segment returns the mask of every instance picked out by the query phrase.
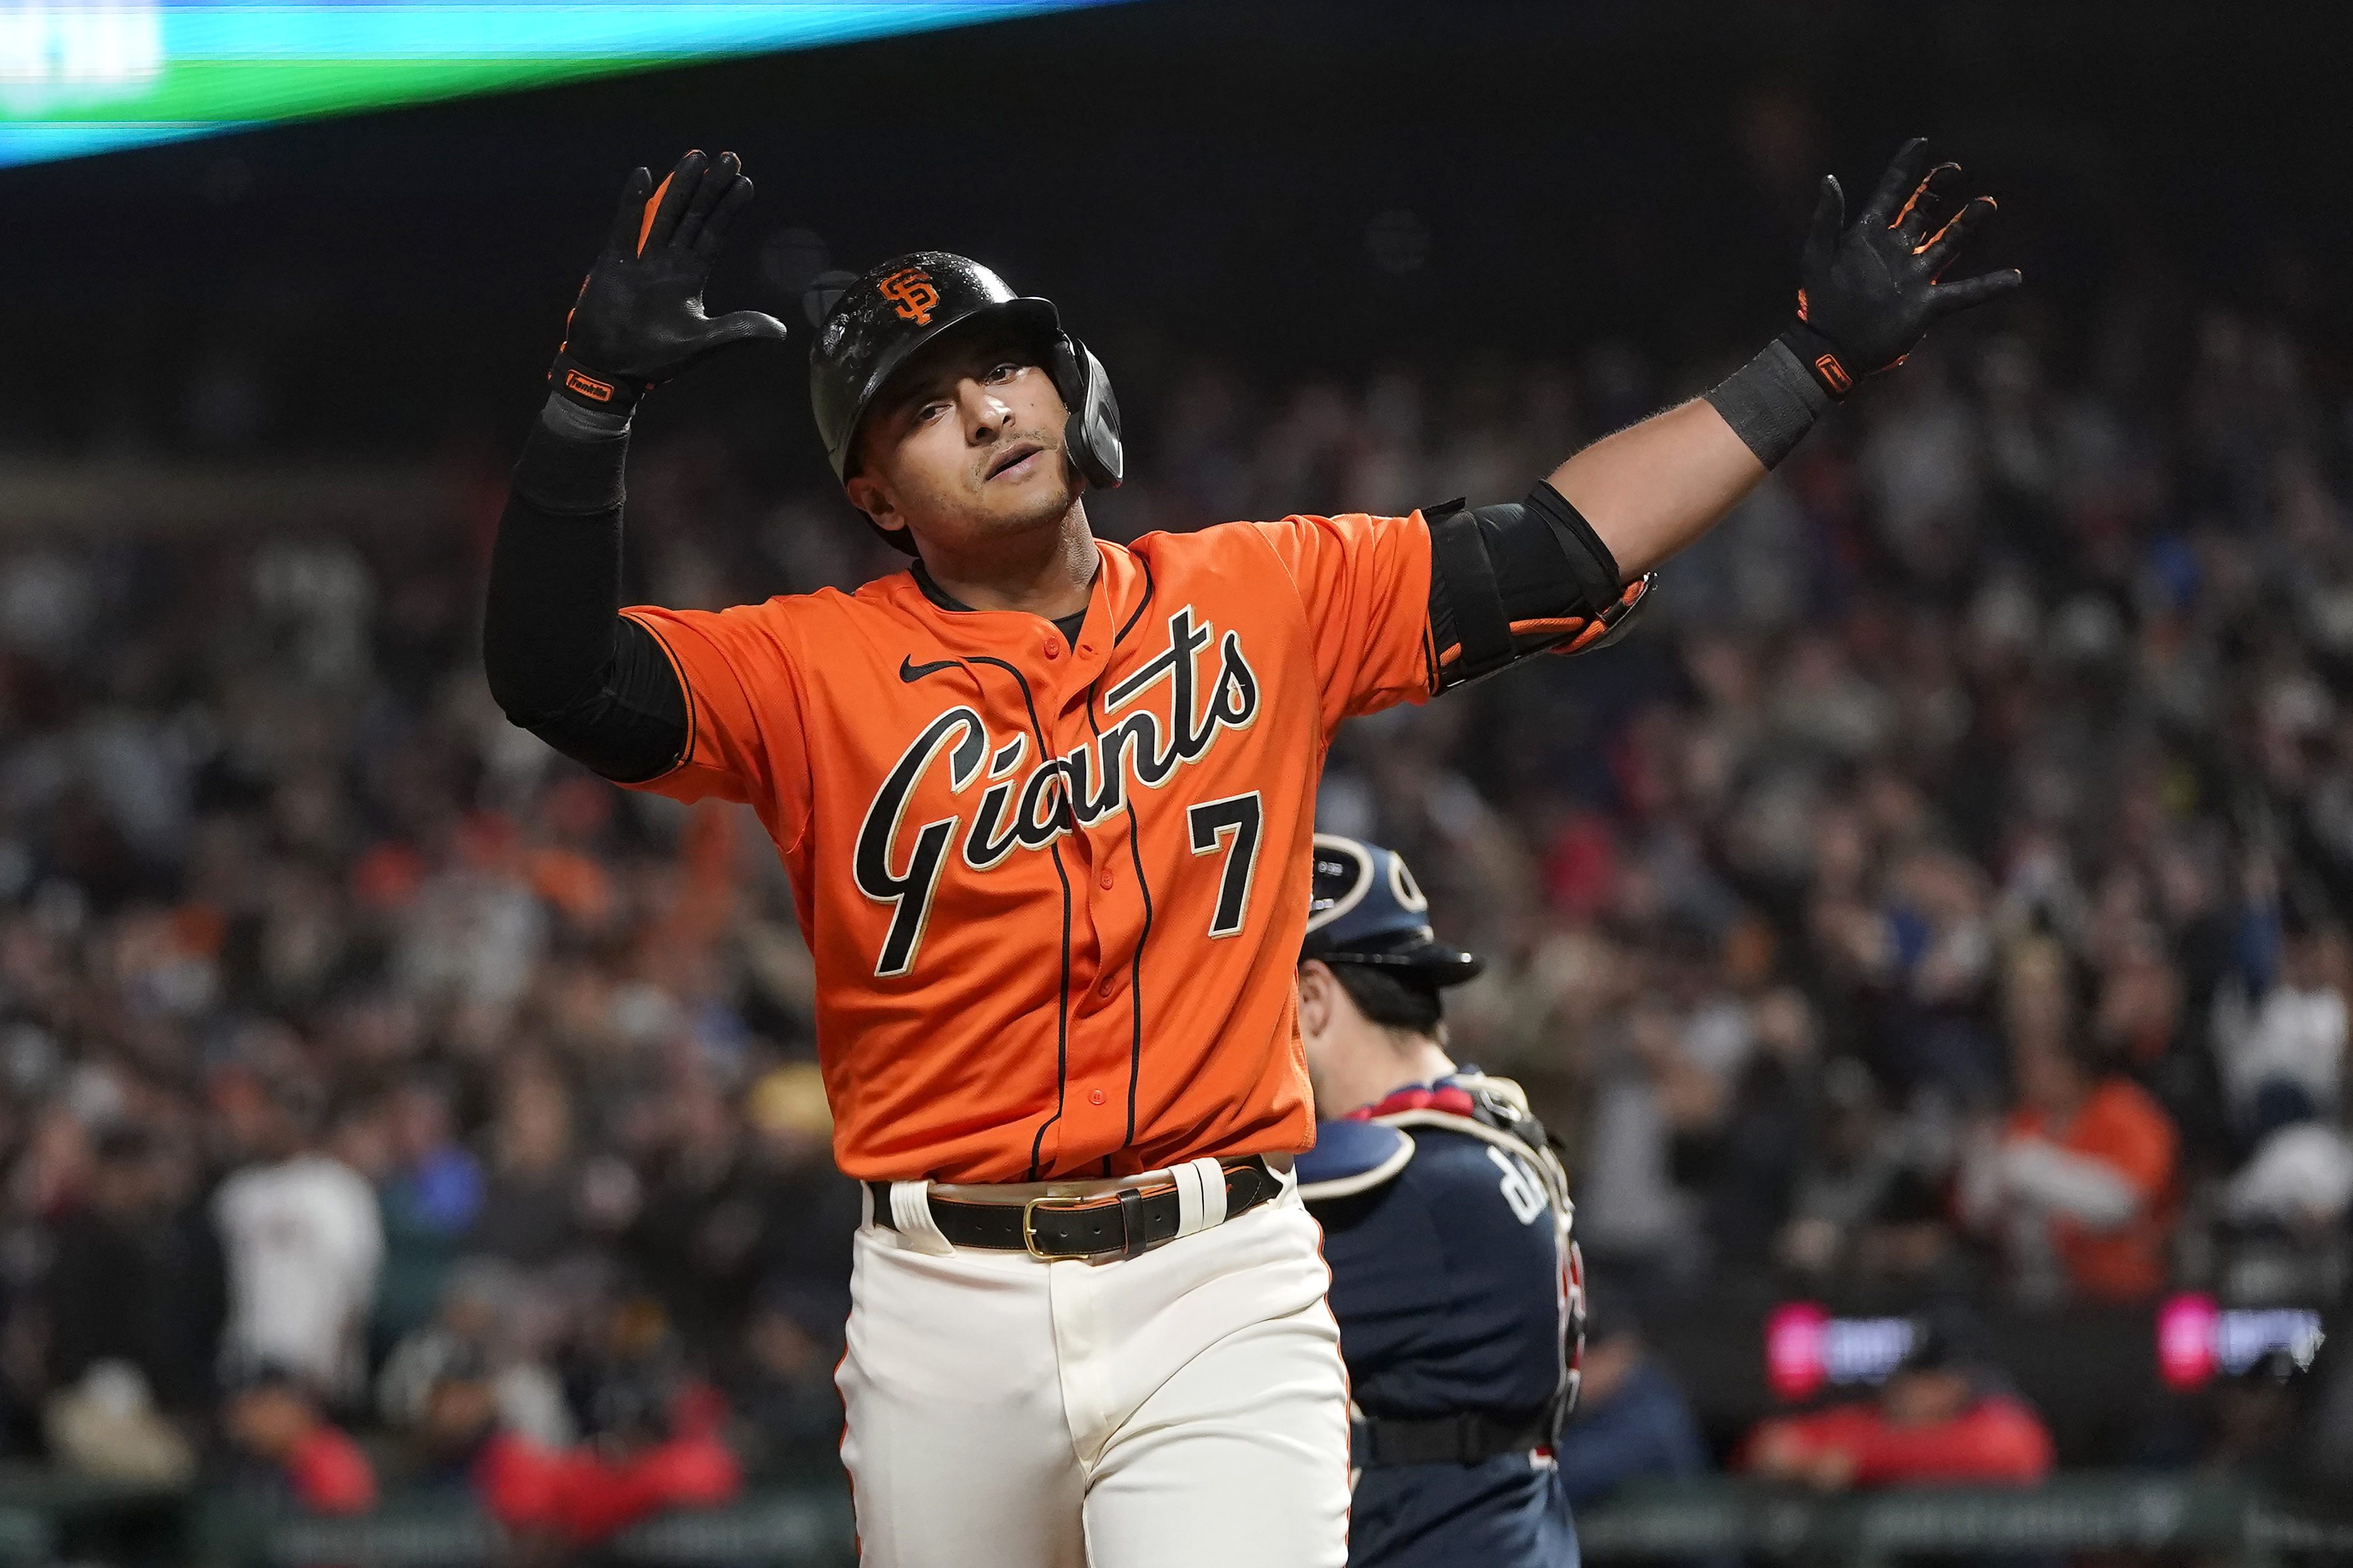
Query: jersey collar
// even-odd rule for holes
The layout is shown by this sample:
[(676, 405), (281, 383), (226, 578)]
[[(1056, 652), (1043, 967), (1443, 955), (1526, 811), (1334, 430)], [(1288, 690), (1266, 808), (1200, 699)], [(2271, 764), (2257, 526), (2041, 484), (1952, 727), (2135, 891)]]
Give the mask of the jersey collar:
[(1155, 607), (1152, 573), (1137, 555), (1119, 543), (1098, 538), (1099, 566), (1076, 634), (1064, 633), (1068, 656), (1060, 661), (1060, 670), (1029, 655), (1039, 653), (1037, 636), (1042, 627), (1060, 625), (1024, 612), (980, 610), (962, 604), (944, 590), (919, 559), (891, 583), (891, 596), (919, 618), (928, 618), (948, 635), (950, 645), (967, 643), (1011, 656), (1017, 647), (1022, 655), (1013, 661), (1039, 678), (1082, 672), (1088, 680), (1108, 665), (1114, 649), (1153, 630), (1145, 624)]

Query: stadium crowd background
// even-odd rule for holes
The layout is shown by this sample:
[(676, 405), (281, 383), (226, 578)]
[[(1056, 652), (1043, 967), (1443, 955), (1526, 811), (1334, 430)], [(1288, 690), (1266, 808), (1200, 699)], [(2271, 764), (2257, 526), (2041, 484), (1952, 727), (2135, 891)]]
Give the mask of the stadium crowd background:
[[(1621, 648), (1513, 672), (1460, 698), (1353, 724), (1333, 751), (1320, 819), (1405, 853), (1445, 934), (1493, 960), (1450, 1013), (1457, 1057), (1521, 1078), (1569, 1147), (1611, 1378), (1673, 1405), (1672, 1354), (1636, 1375), (1641, 1321), (1751, 1321), (1779, 1300), (1969, 1319), (2149, 1306), (2173, 1290), (2339, 1311), (2353, 1271), (2345, 1063), (2353, 954), (2353, 430), (2336, 301), (2308, 243), (2266, 233), (2228, 288), (2201, 288), (2188, 242), (2097, 255), (2047, 211), (2026, 247), (2055, 260), (2062, 288), (1941, 337), (1832, 418), (1715, 537), (1668, 568), (1656, 610)], [(327, 512), (254, 528), (0, 537), (0, 1452), (169, 1473), (282, 1470), (317, 1414), (364, 1434), (383, 1482), (442, 1479), (492, 1418), (543, 1442), (638, 1454), (715, 1434), (757, 1479), (828, 1465), (854, 1190), (831, 1171), (811, 1057), (810, 977), (779, 869), (748, 814), (624, 795), (505, 724), (481, 683), (476, 634), (489, 533), (538, 364), (516, 359), (512, 398), (461, 385), (430, 441), (444, 500), (390, 527)], [(1514, 498), (1576, 446), (1705, 385), (1767, 336), (1826, 136), (1820, 100), (1781, 80), (1719, 103), (1712, 172), (1739, 279), (1673, 315), (1594, 306), (1575, 334), (1445, 339), (1427, 311), (1394, 343), (1298, 366), (1091, 283), (1132, 436), (1130, 484), (1090, 509), (1111, 538), (1252, 516)], [(628, 511), (635, 595), (683, 607), (857, 583), (899, 566), (760, 420), (672, 418), (721, 395), (680, 388), (642, 422)], [(21, 450), (238, 455), (320, 443), (311, 340), (238, 341), (267, 292), (240, 281), (220, 353), (175, 361), (165, 413), (141, 386), (64, 415), (17, 397)], [(2353, 1475), (2353, 1384), (2267, 1363), (2248, 1378), (2061, 1447), (2062, 1460)], [(1445, 229), (1405, 204), (1356, 219), (1355, 301), (1447, 277)], [(761, 302), (786, 316), (835, 254), (786, 206), (756, 255)], [(234, 155), (164, 153), (206, 207), (234, 213), (255, 174)], [(803, 445), (797, 356), (726, 372)], [(1757, 1460), (1743, 1428), (1713, 1422), (1667, 1468)], [(255, 1217), (285, 1202), (322, 1218), (307, 1244)], [(107, 340), (115, 363), (153, 353), (136, 332)], [(1947, 1347), (1984, 1389), (2001, 1369)], [(306, 1448), (322, 1500), (343, 1472)]]

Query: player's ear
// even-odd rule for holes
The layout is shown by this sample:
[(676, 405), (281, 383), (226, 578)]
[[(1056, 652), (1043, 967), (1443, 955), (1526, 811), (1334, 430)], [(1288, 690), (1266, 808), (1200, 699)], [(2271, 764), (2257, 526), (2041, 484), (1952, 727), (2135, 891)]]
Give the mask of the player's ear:
[(887, 487), (865, 473), (857, 473), (848, 479), (845, 488), (851, 503), (867, 515), (877, 527), (888, 530), (902, 529), (907, 525)]
[(1318, 1038), (1330, 1028), (1335, 983), (1329, 968), (1320, 962), (1312, 960), (1302, 964), (1297, 972), (1299, 1022), (1303, 1038)]

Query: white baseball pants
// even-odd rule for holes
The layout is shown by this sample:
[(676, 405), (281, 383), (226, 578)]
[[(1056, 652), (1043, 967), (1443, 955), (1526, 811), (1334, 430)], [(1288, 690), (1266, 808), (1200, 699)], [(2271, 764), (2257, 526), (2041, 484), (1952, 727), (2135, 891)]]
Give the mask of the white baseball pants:
[[(1349, 1499), (1347, 1391), (1316, 1227), (1286, 1173), (1282, 1194), (1254, 1210), (1132, 1258), (1093, 1264), (949, 1247), (930, 1223), (919, 1184), (901, 1184), (892, 1204), (903, 1231), (867, 1224), (858, 1234), (846, 1355), (837, 1376), (848, 1415), (842, 1454), (851, 1479), (863, 1564), (889, 1568), (1344, 1568)], [(1134, 1179), (1055, 1187), (1058, 1194), (1136, 1184)]]

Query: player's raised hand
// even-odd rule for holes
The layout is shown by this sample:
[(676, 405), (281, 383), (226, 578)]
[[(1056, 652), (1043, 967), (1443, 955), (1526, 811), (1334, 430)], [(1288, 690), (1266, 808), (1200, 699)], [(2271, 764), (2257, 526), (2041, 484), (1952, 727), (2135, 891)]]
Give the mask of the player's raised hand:
[(1852, 225), (1844, 223), (1844, 195), (1835, 176), (1826, 176), (1801, 261), (1798, 321), (1782, 338), (1833, 397), (1843, 396), (1856, 379), (1899, 363), (1937, 319), (2009, 292), (2022, 281), (2015, 268), (1946, 284), (1936, 279), (1964, 240), (1997, 209), (1992, 197), (1978, 195), (1959, 201), (1961, 168), (1948, 162), (1928, 169), (1925, 139), (1915, 139), (1901, 148)]
[(750, 342), (784, 341), (786, 329), (771, 316), (747, 310), (712, 320), (705, 314), (702, 296), (724, 233), (752, 197), (753, 187), (732, 152), (712, 161), (697, 150), (687, 154), (656, 189), (646, 168), (635, 169), (626, 182), (608, 240), (584, 282), (550, 375), (556, 391), (589, 408), (626, 414), (648, 387), (669, 379), (713, 352)]

